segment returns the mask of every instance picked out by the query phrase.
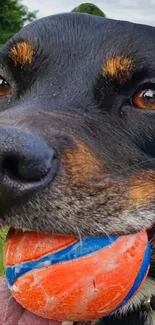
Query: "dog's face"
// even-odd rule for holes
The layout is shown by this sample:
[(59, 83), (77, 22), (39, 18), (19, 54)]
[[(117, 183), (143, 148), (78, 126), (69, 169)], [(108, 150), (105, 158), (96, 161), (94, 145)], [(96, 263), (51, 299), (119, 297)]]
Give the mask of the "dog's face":
[(153, 229), (155, 221), (155, 80), (155, 28), (124, 22), (120, 22), (82, 14), (65, 14), (46, 18), (28, 25), (2, 48), (0, 52), (0, 176), (0, 224), (18, 229), (24, 228), (54, 233), (84, 235), (97, 235), (125, 234), (135, 232), (145, 228), (149, 230), (149, 236), (154, 236)]

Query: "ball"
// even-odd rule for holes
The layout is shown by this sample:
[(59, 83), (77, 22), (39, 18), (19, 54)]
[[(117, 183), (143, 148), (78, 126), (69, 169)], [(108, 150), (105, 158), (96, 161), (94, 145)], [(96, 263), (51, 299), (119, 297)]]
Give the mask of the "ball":
[(8, 235), (4, 251), (4, 259), (6, 270), (6, 275), (11, 292), (17, 302), (30, 312), (48, 319), (52, 319), (60, 321), (83, 321), (94, 320), (108, 315), (114, 311), (118, 310), (128, 302), (138, 291), (144, 283), (149, 268), (150, 260), (150, 245), (148, 241), (147, 232), (145, 231), (130, 235), (117, 237), (86, 237), (82, 241), (73, 236), (56, 236), (41, 233), (17, 231), (11, 230)]

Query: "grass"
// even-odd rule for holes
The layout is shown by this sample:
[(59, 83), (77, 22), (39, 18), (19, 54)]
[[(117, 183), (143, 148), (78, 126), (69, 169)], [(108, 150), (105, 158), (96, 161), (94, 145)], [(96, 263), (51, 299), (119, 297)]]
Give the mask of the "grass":
[(7, 233), (7, 230), (3, 229), (1, 229), (0, 232), (0, 276), (4, 275), (5, 273), (3, 262), (3, 248)]

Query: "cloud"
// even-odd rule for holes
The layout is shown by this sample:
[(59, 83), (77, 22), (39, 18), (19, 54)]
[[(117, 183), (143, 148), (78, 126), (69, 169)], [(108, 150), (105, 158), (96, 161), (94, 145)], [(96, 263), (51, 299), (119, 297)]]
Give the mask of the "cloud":
[(53, 14), (64, 12), (70, 12), (73, 8), (77, 6), (83, 2), (88, 2), (96, 4), (100, 8), (104, 11), (107, 17), (110, 18), (122, 20), (126, 20), (138, 23), (146, 24), (155, 26), (155, 13), (154, 15), (155, 7), (155, 0), (103, 0), (94, 1), (90, 0), (86, 1), (76, 0), (36, 0), (23, 0), (23, 4), (24, 4), (31, 10), (39, 10), (38, 14), (38, 18), (46, 16)]

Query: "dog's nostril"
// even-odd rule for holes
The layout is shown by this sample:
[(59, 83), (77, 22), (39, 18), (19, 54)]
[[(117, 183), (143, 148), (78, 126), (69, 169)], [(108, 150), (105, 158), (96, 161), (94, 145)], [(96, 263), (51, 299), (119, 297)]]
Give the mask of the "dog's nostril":
[(34, 181), (39, 181), (44, 177), (45, 177), (51, 168), (54, 164), (54, 162), (56, 159), (56, 154), (54, 150), (49, 148), (49, 149), (44, 156), (45, 157), (31, 153), (29, 156), (21, 157), (19, 153), (17, 156), (11, 155), (6, 156), (2, 161), (2, 165), (3, 175), (7, 174), (9, 178), (20, 181), (25, 181), (29, 182)]
[(19, 176), (19, 165), (18, 160), (17, 158), (12, 156), (7, 156), (9, 157), (4, 158), (2, 165), (3, 174), (7, 174), (9, 177), (14, 178), (18, 178)]

